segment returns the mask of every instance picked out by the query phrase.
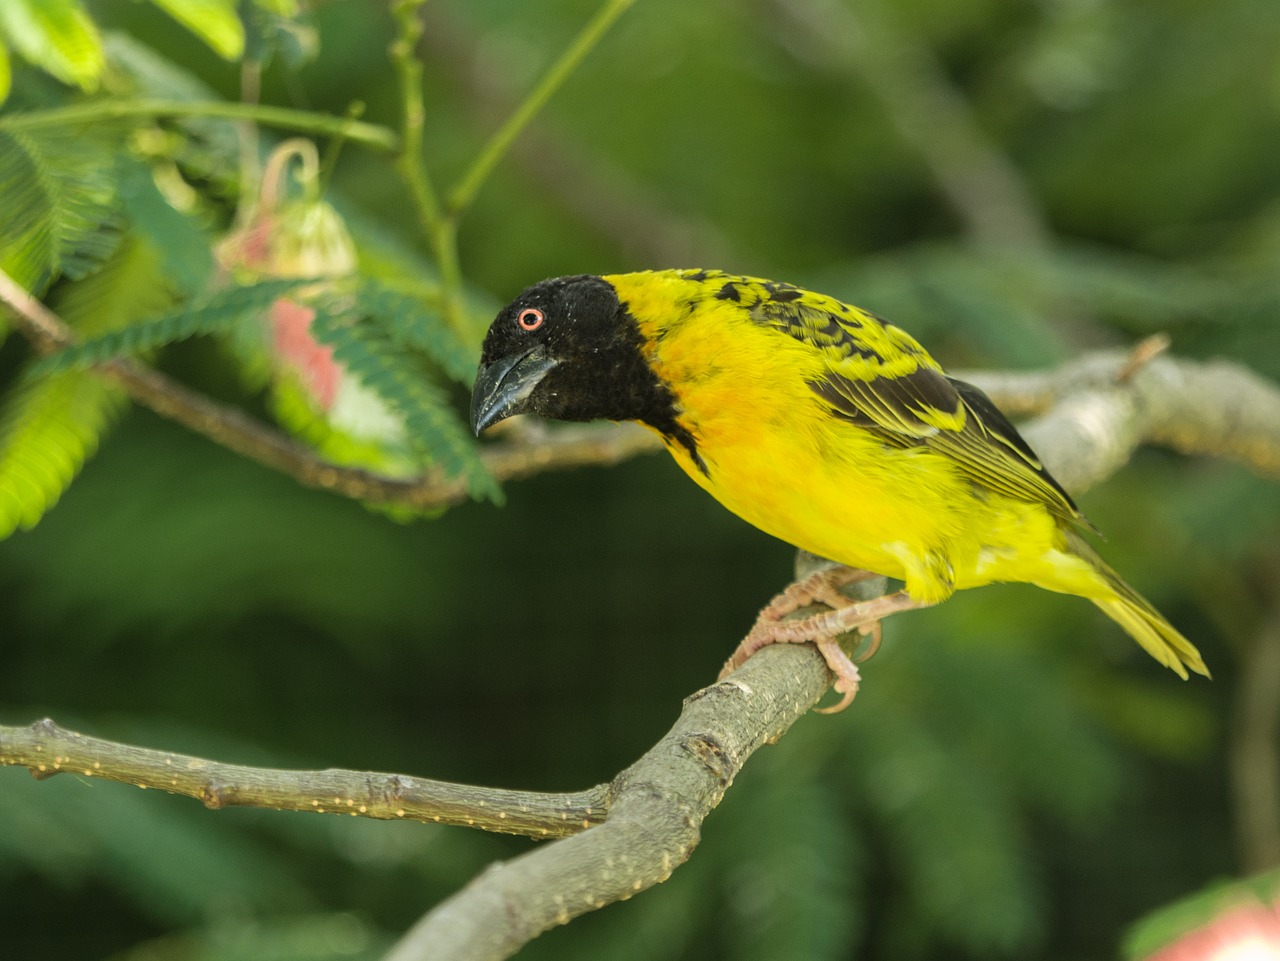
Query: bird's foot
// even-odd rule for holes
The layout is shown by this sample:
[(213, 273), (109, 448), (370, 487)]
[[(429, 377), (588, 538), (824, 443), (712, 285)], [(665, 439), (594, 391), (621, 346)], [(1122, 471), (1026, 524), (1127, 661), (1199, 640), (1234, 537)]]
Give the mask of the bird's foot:
[[(761, 610), (753, 627), (726, 663), (720, 674), (721, 679), (738, 668), (753, 654), (761, 648), (781, 640), (773, 636), (773, 629), (785, 618), (804, 607), (820, 602), (837, 611), (857, 602), (842, 592), (842, 588), (878, 576), (870, 572), (841, 565), (825, 567), (789, 585)], [(878, 648), (880, 635), (878, 625), (868, 625), (860, 632), (874, 634), (870, 651), (859, 660), (864, 660)], [(803, 618), (796, 623), (808, 624), (813, 618)], [(796, 642), (802, 642), (813, 638), (806, 636)]]
[(842, 588), (879, 576), (869, 571), (840, 565), (831, 565), (818, 570), (806, 577), (792, 583), (773, 599), (759, 614), (755, 627), (760, 627), (762, 623), (775, 622), (803, 607), (820, 602), (836, 610), (851, 603), (851, 599), (842, 592)]
[[(881, 638), (880, 619), (891, 614), (924, 606), (903, 591), (868, 600), (854, 600), (841, 593), (839, 588), (875, 575), (844, 567), (820, 572), (790, 586), (763, 610), (755, 625), (728, 660), (720, 674), (722, 678), (736, 669), (760, 649), (771, 644), (814, 642), (835, 679), (833, 687), (843, 698), (831, 708), (817, 709), (821, 713), (837, 713), (847, 707), (857, 692), (860, 676), (856, 665), (839, 645), (837, 638), (854, 630), (871, 637), (870, 645), (858, 660), (863, 662), (878, 650)], [(791, 620), (780, 619), (819, 599), (834, 610)]]

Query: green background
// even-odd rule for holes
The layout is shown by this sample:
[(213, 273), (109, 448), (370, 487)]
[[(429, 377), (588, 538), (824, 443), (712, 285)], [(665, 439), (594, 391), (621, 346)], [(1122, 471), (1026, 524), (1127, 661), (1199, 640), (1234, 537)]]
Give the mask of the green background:
[[(1229, 357), (1280, 378), (1280, 7), (1271, 0), (1022, 0), (770, 3), (640, 0), (604, 39), (504, 162), (461, 227), (463, 273), (478, 301), (497, 306), (545, 275), (707, 265), (809, 285), (877, 311), (913, 332), (949, 368), (1045, 366), (1163, 329), (1182, 358)], [(128, 415), (45, 521), (0, 543), (0, 721), (17, 725), (46, 715), (87, 733), (244, 763), (381, 770), (516, 788), (572, 790), (610, 779), (666, 731), (686, 694), (710, 681), (763, 602), (789, 578), (791, 550), (729, 516), (662, 456), (511, 483), (505, 508), (470, 504), (408, 525), (297, 485), (136, 409)], [(753, 760), (705, 825), (702, 845), (666, 885), (541, 937), (519, 955), (528, 959), (1091, 959), (1117, 956), (1130, 924), (1178, 898), (1263, 868), (1242, 828), (1229, 765), (1242, 760), (1240, 680), (1262, 643), (1279, 644), (1280, 496), (1239, 466), (1146, 450), (1081, 505), (1108, 538), (1101, 551), (1200, 647), (1216, 678), (1179, 683), (1088, 604), (1023, 587), (988, 587), (894, 622), (852, 709), (832, 719), (811, 715)], [(0, 770), (0, 956), (8, 958), (368, 958), (487, 864), (532, 843), (449, 828), (268, 812), (206, 811), (194, 802), (68, 775), (45, 782)], [(448, 183), (595, 8), (579, 0), (431, 2), (426, 9), (427, 156), (438, 183)], [(265, 75), (263, 101), (340, 113), (360, 99), (370, 121), (395, 124), (398, 106), (386, 52), (393, 26), (382, 4), (349, 0), (315, 10), (319, 57), (296, 67), (278, 55)], [(955, 106), (1023, 193), (1038, 241), (996, 217), (996, 237), (982, 235), (938, 186), (937, 166), (965, 170), (964, 146), (929, 118), (941, 95)], [(402, 186), (383, 157), (347, 145), (332, 176), (330, 198), (363, 230), (421, 249)], [(101, 26), (129, 33), (234, 100), (238, 73), (151, 6), (102, 0), (89, 6)], [(206, 390), (234, 394), (225, 354), (200, 342), (167, 352), (162, 366)], [(13, 336), (0, 348), (0, 374), (11, 381), (28, 350)], [(819, 16), (817, 33), (798, 28), (787, 9)]]

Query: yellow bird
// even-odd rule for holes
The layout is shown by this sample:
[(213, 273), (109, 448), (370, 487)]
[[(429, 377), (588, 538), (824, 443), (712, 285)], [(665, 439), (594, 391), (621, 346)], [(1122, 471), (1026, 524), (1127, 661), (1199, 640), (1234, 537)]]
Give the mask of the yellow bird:
[[(846, 706), (858, 686), (858, 671), (834, 638), (854, 628), (867, 632), (886, 614), (939, 603), (955, 591), (999, 581), (1022, 582), (1089, 599), (1123, 627), (1153, 658), (1180, 674), (1209, 674), (1196, 648), (1096, 555), (1076, 529), (1085, 522), (1071, 499), (1012, 425), (981, 390), (947, 375), (913, 337), (869, 312), (793, 285), (709, 270), (669, 270), (601, 276), (581, 275), (548, 280), (528, 288), (496, 317), (484, 342), (471, 413), (474, 432), (521, 412), (570, 421), (635, 420), (657, 432), (683, 471), (730, 510), (767, 533), (845, 567), (815, 575), (774, 599), (725, 669), (732, 669), (766, 643), (814, 641), (826, 659)], [(870, 601), (852, 602), (837, 590), (866, 572), (901, 579), (906, 590)], [(818, 599), (835, 611), (785, 622), (783, 616)]]

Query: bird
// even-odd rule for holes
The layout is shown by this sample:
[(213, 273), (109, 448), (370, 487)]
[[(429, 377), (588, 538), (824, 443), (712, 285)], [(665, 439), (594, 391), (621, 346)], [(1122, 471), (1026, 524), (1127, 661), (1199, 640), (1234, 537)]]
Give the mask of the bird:
[[(767, 644), (813, 641), (831, 670), (842, 710), (859, 688), (859, 670), (836, 639), (852, 630), (878, 637), (879, 620), (889, 614), (939, 604), (957, 591), (997, 582), (1023, 582), (1090, 600), (1129, 633), (1152, 657), (1181, 676), (1210, 673), (1196, 648), (1102, 559), (1082, 535), (1090, 527), (1073, 500), (1011, 423), (981, 389), (948, 375), (912, 336), (874, 313), (792, 284), (707, 269), (674, 269), (552, 278), (530, 286), (499, 312), (484, 337), (472, 398), (471, 425), (475, 434), (517, 413), (567, 421), (636, 421), (655, 432), (686, 475), (731, 511), (757, 528), (833, 564), (789, 586), (767, 606), (722, 671), (722, 677)], [(898, 579), (903, 589), (871, 600), (852, 601), (841, 588), (874, 575)], [(833, 610), (792, 618), (790, 614), (817, 601)]]

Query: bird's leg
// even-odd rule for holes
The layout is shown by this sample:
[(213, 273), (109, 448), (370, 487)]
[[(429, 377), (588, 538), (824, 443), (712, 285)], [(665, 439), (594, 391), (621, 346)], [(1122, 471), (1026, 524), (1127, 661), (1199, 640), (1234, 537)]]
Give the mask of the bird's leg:
[[(855, 629), (874, 638), (869, 655), (879, 646), (879, 619), (895, 613), (927, 606), (913, 599), (904, 591), (868, 600), (855, 601), (837, 592), (829, 599), (840, 605), (834, 610), (787, 621), (762, 616), (724, 666), (721, 677), (735, 670), (760, 648), (776, 643), (801, 643), (813, 641), (836, 679), (833, 686), (844, 697), (833, 708), (822, 709), (822, 713), (835, 713), (844, 709), (851, 702), (861, 680), (857, 666), (844, 652), (836, 640), (839, 636)], [(850, 583), (866, 578), (865, 572), (856, 572), (865, 575), (844, 581)], [(786, 591), (765, 610), (779, 605)], [(792, 596), (802, 596), (804, 591), (797, 589)], [(797, 609), (804, 604), (797, 604), (791, 610)], [(800, 588), (805, 582), (791, 587)]]
[(803, 607), (819, 602), (833, 608), (840, 608), (850, 603), (850, 599), (842, 592), (841, 588), (879, 576), (872, 572), (842, 565), (825, 566), (806, 577), (790, 584), (761, 611), (754, 627), (758, 628), (764, 623), (775, 622)]

